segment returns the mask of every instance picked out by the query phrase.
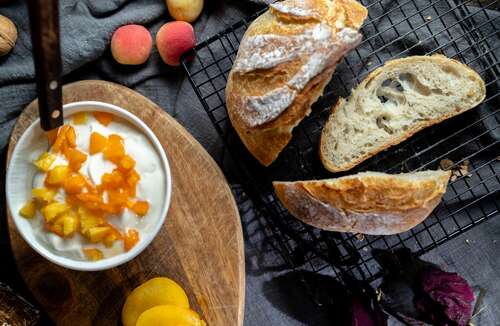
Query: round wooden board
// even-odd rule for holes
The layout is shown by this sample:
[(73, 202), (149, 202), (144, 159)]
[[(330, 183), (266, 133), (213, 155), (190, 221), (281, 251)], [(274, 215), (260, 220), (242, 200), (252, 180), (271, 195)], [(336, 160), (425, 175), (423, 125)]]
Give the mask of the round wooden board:
[[(231, 192), (223, 174), (209, 155), (187, 131), (153, 102), (128, 88), (108, 82), (91, 80), (73, 83), (63, 87), (64, 103), (86, 100), (101, 101), (117, 105), (130, 111), (143, 120), (155, 133), (166, 151), (172, 172), (173, 186), (172, 200), (165, 224), (156, 238), (137, 258), (126, 264), (103, 272), (81, 272), (69, 270), (52, 264), (33, 251), (19, 235), (9, 214), (8, 219), (11, 244), (19, 272), (34, 295), (52, 319), (59, 325), (121, 325), (121, 309), (127, 294), (136, 286), (155, 276), (167, 276), (177, 281), (187, 292), (192, 308), (200, 313), (209, 325), (242, 325), (245, 283), (243, 238), (238, 210)], [(19, 137), (38, 115), (36, 101), (28, 106), (18, 119), (11, 136), (8, 159)]]

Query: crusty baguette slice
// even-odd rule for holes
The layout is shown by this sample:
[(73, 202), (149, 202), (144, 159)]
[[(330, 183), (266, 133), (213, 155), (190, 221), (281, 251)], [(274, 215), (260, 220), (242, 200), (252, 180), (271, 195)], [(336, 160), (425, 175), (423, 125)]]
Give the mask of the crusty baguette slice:
[(326, 169), (335, 172), (348, 170), (370, 157), (391, 146), (400, 143), (422, 129), (464, 112), (474, 107), (485, 99), (485, 83), (476, 72), (464, 64), (441, 55), (432, 56), (416, 56), (390, 61), (383, 66), (373, 71), (352, 93), (347, 101), (341, 98), (332, 110), (331, 114), (322, 131), (320, 146), (320, 157)]
[(375, 172), (365, 172), (339, 178), (320, 180), (289, 182), (273, 182), (277, 196), (291, 214), (306, 223), (324, 230), (358, 233), (376, 235), (387, 235), (399, 233), (409, 230), (423, 221), (433, 210), (437, 206), (446, 190), (451, 171), (429, 171), (418, 172), (393, 175)]
[(292, 138), (292, 131), (311, 111), (311, 105), (320, 97), (331, 78), (336, 66), (343, 56), (360, 42), (362, 36), (358, 31), (367, 15), (367, 9), (355, 0), (284, 0), (270, 5), (270, 9), (254, 20), (245, 33), (229, 76), (225, 92), (227, 110), (232, 125), (249, 152), (262, 164), (266, 166), (270, 165)]

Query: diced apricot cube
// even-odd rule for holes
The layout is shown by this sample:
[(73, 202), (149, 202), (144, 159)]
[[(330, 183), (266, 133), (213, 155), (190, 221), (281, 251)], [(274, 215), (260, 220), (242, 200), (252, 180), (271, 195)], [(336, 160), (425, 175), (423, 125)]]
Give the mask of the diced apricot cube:
[(38, 159), (33, 162), (36, 167), (41, 171), (45, 172), (49, 171), (52, 164), (56, 159), (56, 156), (47, 152), (43, 152), (38, 158)]
[(74, 171), (78, 171), (81, 167), (82, 164), (86, 161), (87, 157), (87, 155), (77, 149), (71, 148), (69, 148), (65, 154), (69, 162), (69, 167)]
[(64, 189), (67, 193), (72, 194), (81, 193), (86, 185), (86, 179), (80, 174), (73, 174), (65, 180), (64, 185), (63, 184)]
[(124, 248), (127, 252), (128, 251), (134, 247), (139, 241), (139, 233), (137, 230), (133, 229), (128, 229), (123, 239), (124, 243)]
[(102, 204), (102, 197), (98, 195), (89, 193), (81, 193), (76, 195), (76, 197), (82, 204), (85, 207), (92, 210), (95, 210), (100, 208), (100, 204)]
[(66, 203), (58, 202), (54, 202), (52, 203), (47, 205), (41, 209), (42, 214), (44, 217), (46, 222), (50, 222), (63, 213), (69, 210), (70, 208)]
[(106, 189), (115, 189), (124, 185), (124, 178), (122, 174), (117, 170), (114, 170), (110, 173), (104, 173), (101, 178), (101, 182), (102, 186)]
[(120, 233), (115, 229), (112, 229), (109, 234), (106, 235), (102, 241), (106, 247), (110, 247), (113, 246), (114, 242), (120, 239), (121, 237)]
[(82, 232), (82, 233), (86, 234), (90, 228), (91, 228), (104, 225), (105, 223), (104, 219), (100, 216), (97, 215), (82, 207), (78, 207), (78, 214), (80, 221), (80, 228)]
[(51, 147), (53, 146), (56, 140), (59, 129), (59, 128), (50, 130), (47, 132), (46, 133), (49, 145)]
[(89, 150), (90, 154), (94, 154), (98, 153), (102, 151), (106, 148), (107, 144), (108, 141), (106, 137), (97, 132), (92, 132), (90, 138)]
[(99, 121), (102, 125), (107, 126), (111, 123), (113, 119), (113, 115), (109, 113), (105, 112), (93, 112), (94, 117)]
[(31, 199), (23, 205), (19, 212), (20, 215), (26, 218), (31, 218), (35, 217), (36, 213), (36, 204), (34, 200), (32, 199)]
[(125, 155), (120, 161), (119, 164), (119, 168), (124, 171), (128, 171), (134, 168), (136, 163), (134, 159), (130, 156), (129, 155)]
[(97, 261), (103, 259), (103, 253), (99, 249), (89, 248), (85, 248), (87, 249), (83, 249), (83, 251), (85, 255), (89, 260), (93, 261)]
[(149, 209), (149, 203), (146, 201), (136, 201), (131, 208), (131, 210), (135, 213), (140, 216), (142, 216), (146, 215)]
[(58, 128), (57, 135), (55, 140), (52, 146), (51, 150), (56, 153), (60, 152), (64, 144), (66, 144), (66, 132), (69, 127), (68, 125), (63, 125), (62, 127)]
[(73, 235), (76, 231), (78, 227), (78, 220), (77, 216), (73, 213), (69, 214), (65, 214), (61, 216), (61, 217), (63, 221), (63, 233), (64, 237), (69, 237)]
[(94, 227), (90, 228), (86, 231), (86, 235), (88, 238), (90, 242), (95, 243), (101, 242), (104, 238), (111, 230), (112, 229), (108, 226), (102, 226), (98, 227)]
[(129, 187), (136, 187), (141, 178), (140, 176), (135, 169), (129, 172), (127, 176), (127, 180), (126, 181)]
[(76, 147), (76, 133), (73, 127), (71, 126), (69, 126), (66, 131), (66, 135), (65, 133), (67, 143), (69, 147)]
[(78, 125), (85, 124), (87, 121), (87, 116), (86, 112), (78, 112), (73, 115), (72, 118), (73, 123)]
[(107, 147), (103, 150), (104, 158), (115, 163), (115, 164), (119, 164), (120, 160), (124, 157), (125, 153), (125, 149), (123, 144), (123, 140), (120, 136), (115, 134), (111, 134), (110, 136), (109, 134), (108, 140)]
[(50, 190), (46, 188), (33, 188), (32, 191), (32, 196), (37, 200), (48, 203), (48, 202), (52, 201), (56, 194), (56, 192), (52, 190)]
[(128, 195), (125, 191), (121, 190), (122, 189), (113, 190), (109, 189), (111, 190), (108, 190), (108, 201), (110, 204), (125, 207), (126, 203), (127, 203)]
[(56, 223), (46, 223), (45, 226), (46, 229), (56, 234), (61, 237), (63, 237), (64, 236), (63, 231), (63, 221), (62, 219), (58, 219), (57, 218)]
[(50, 171), (49, 169), (47, 176), (45, 180), (45, 183), (50, 186), (61, 186), (70, 173), (70, 170), (68, 166), (60, 165), (53, 167)]

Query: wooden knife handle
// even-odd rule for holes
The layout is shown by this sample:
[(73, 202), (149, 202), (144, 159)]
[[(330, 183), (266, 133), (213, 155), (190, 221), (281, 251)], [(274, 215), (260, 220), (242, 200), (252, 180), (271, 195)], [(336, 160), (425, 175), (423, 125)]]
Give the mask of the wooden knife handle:
[(41, 126), (46, 131), (59, 127), (63, 124), (61, 77), (62, 68), (61, 62), (59, 35), (59, 25), (58, 4), (57, 0), (28, 0), (28, 4), (35, 69), (37, 83), (38, 103)]

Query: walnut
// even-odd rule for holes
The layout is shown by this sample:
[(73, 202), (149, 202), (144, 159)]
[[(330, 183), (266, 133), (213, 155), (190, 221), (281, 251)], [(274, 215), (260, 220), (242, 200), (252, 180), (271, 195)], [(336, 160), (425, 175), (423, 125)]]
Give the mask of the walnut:
[(17, 38), (17, 30), (15, 24), (8, 18), (0, 14), (0, 56), (3, 56), (9, 53), (13, 48), (16, 42)]

